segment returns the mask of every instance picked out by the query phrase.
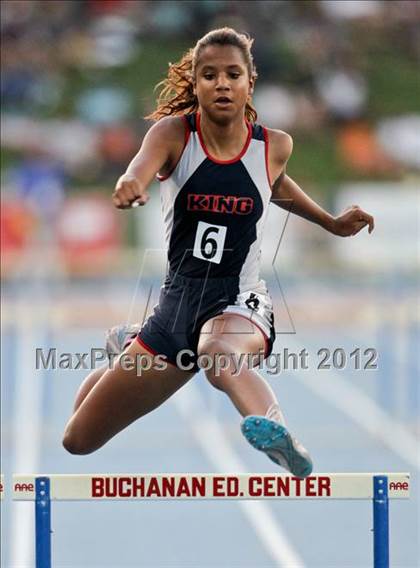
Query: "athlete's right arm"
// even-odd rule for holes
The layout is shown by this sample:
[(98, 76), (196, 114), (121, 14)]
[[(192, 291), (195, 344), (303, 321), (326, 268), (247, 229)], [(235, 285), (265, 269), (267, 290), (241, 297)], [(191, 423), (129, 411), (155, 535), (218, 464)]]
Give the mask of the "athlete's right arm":
[(135, 203), (145, 205), (149, 198), (147, 189), (157, 173), (172, 160), (184, 138), (184, 127), (182, 119), (178, 117), (168, 117), (160, 120), (151, 127), (144, 138), (140, 149), (128, 166), (126, 171), (118, 180), (112, 197), (115, 207), (122, 209), (130, 208)]

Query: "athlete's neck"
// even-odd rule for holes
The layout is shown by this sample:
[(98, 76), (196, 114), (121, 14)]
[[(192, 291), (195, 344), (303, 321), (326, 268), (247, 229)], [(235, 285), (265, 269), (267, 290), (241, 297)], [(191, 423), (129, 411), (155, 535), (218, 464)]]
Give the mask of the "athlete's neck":
[(249, 133), (248, 127), (244, 117), (240, 116), (225, 124), (216, 123), (209, 118), (207, 114), (200, 112), (200, 121), (201, 133), (203, 140), (208, 152), (213, 156), (221, 160), (227, 160), (232, 159), (239, 155), (244, 147)]

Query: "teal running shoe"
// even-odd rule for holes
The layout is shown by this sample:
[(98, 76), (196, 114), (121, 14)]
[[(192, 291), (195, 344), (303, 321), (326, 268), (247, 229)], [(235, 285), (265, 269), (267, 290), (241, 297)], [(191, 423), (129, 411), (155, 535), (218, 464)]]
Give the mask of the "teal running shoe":
[(309, 476), (313, 468), (313, 463), (307, 450), (294, 438), (290, 434), (286, 428), (277, 422), (268, 419), (262, 416), (251, 415), (244, 418), (241, 424), (241, 431), (249, 443), (256, 449), (264, 452), (274, 462), (292, 473), (294, 476), (302, 478)]

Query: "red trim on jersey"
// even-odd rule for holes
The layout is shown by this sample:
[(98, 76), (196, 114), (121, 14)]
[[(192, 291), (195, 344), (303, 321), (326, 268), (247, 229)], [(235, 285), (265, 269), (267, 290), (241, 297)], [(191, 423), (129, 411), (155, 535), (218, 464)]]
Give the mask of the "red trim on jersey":
[(272, 186), (269, 171), (269, 137), (268, 132), (266, 127), (263, 127), (263, 131), (265, 143), (265, 161), (267, 177), (270, 189), (272, 188)]
[(179, 157), (177, 162), (174, 166), (169, 173), (164, 176), (163, 176), (158, 173), (156, 176), (159, 182), (167, 180), (172, 174), (176, 168), (181, 158), (186, 147), (191, 133), (188, 122), (185, 115), (182, 115), (182, 118), (185, 124), (184, 137), (184, 143), (182, 151)]
[(252, 323), (260, 330), (263, 335), (265, 343), (265, 349), (264, 358), (267, 358), (269, 349), (269, 340), (266, 333), (265, 332), (259, 324), (255, 322), (252, 318), (245, 315), (234, 312), (231, 312), (227, 311), (222, 313), (229, 315), (240, 317), (246, 319)]
[(157, 355), (161, 355), (165, 357), (165, 361), (166, 361), (173, 366), (177, 368), (178, 368), (176, 364), (174, 362), (170, 361), (166, 355), (162, 354), (160, 354), (148, 345), (138, 336), (137, 337), (137, 342), (147, 351), (151, 354), (155, 356)]
[(153, 355), (158, 355), (158, 352), (156, 351), (145, 343), (143, 341), (139, 336), (137, 336), (137, 340), (140, 345), (150, 353)]
[(246, 122), (248, 129), (248, 135), (245, 143), (243, 148), (238, 156), (232, 159), (228, 160), (221, 160), (213, 157), (208, 151), (206, 147), (202, 136), (201, 125), (201, 119), (200, 114), (201, 113), (197, 112), (196, 119), (197, 131), (199, 139), (201, 145), (203, 150), (208, 158), (215, 163), (220, 164), (231, 164), (239, 161), (246, 152), (249, 146), (252, 136), (252, 128), (251, 124), (247, 121)]

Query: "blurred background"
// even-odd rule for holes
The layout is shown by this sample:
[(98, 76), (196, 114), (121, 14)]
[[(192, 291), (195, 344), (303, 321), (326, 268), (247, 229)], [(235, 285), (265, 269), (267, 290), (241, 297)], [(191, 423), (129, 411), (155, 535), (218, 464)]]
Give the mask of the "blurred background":
[[(140, 421), (92, 456), (74, 457), (61, 448), (61, 434), (72, 407), (74, 395), (86, 371), (74, 369), (35, 370), (35, 349), (56, 347), (59, 352), (86, 352), (92, 347), (103, 347), (104, 329), (121, 322), (142, 321), (153, 307), (166, 265), (158, 186), (151, 187), (152, 198), (145, 209), (122, 212), (112, 208), (110, 197), (116, 181), (141, 144), (150, 123), (142, 118), (155, 108), (154, 85), (165, 77), (167, 67), (209, 30), (226, 24), (255, 38), (253, 52), (259, 76), (254, 97), (259, 122), (291, 133), (295, 149), (287, 170), (306, 192), (334, 214), (355, 202), (376, 217), (375, 233), (342, 240), (272, 206), (263, 248), (263, 273), (275, 302), (277, 339), (275, 353), (309, 351), (309, 369), (265, 374), (281, 400), (291, 428), (313, 454), (316, 471), (410, 471), (417, 481), (419, 421), (419, 324), (420, 34), (420, 3), (416, 1), (234, 1), (17, 0), (1, 2), (2, 66), (1, 156), (2, 328), (2, 467), (6, 482), (11, 473), (115, 471), (276, 471), (273, 464), (244, 444), (238, 428), (238, 416), (219, 392), (211, 390), (201, 374), (161, 409)], [(234, 503), (61, 504), (53, 509), (55, 566), (287, 567), (360, 568), (370, 565), (370, 506), (359, 503), (269, 503), (266, 507), (285, 555), (268, 548), (244, 507)], [(2, 567), (33, 566), (33, 530), (31, 504), (11, 503), (6, 494), (2, 507)], [(407, 568), (419, 565), (417, 489), (410, 503), (392, 503), (391, 559), (396, 567)], [(207, 437), (215, 445), (228, 445), (217, 460), (199, 439), (203, 423), (212, 425)], [(329, 349), (328, 368), (320, 369), (322, 349)]]

